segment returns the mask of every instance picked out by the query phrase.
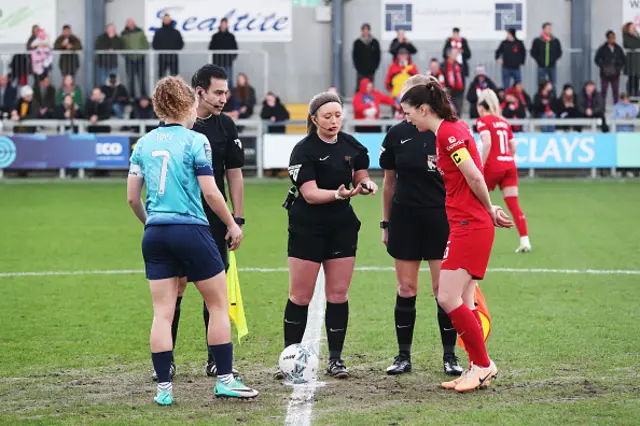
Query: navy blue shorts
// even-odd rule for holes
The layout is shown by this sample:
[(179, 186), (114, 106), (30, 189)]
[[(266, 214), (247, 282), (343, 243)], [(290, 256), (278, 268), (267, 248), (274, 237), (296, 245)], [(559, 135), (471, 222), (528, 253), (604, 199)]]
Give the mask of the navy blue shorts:
[(206, 280), (215, 276), (224, 271), (225, 267), (208, 226), (202, 225), (181, 225), (152, 225), (145, 228), (142, 244), (142, 250), (145, 266), (147, 279), (154, 280), (186, 276), (190, 282)]

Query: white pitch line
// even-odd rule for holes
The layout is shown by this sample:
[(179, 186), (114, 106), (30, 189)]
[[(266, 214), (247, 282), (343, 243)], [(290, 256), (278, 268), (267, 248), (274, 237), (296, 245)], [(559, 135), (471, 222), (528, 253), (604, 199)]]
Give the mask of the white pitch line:
[[(536, 268), (489, 268), (486, 272), (505, 273), (533, 273), (566, 274), (589, 275), (640, 275), (640, 270), (607, 270), (585, 269), (558, 269)], [(95, 275), (114, 275), (141, 274), (145, 271), (141, 269), (125, 269), (123, 270), (101, 270), (57, 271), (10, 272), (0, 273), (0, 278), (23, 277), (66, 276)], [(239, 272), (258, 272), (265, 273), (288, 272), (288, 268), (239, 268)], [(386, 267), (364, 266), (355, 268), (356, 271), (394, 271), (394, 267)], [(426, 272), (429, 268), (422, 268)]]
[[(306, 329), (301, 343), (305, 345), (319, 357), (320, 353), (320, 344), (322, 325), (324, 317), (325, 305), (325, 274), (321, 266), (317, 279), (313, 297), (308, 310), (308, 319)], [(285, 426), (311, 426), (312, 409), (315, 390), (318, 387), (313, 383), (306, 384), (294, 385), (294, 389), (288, 406), (285, 421)]]

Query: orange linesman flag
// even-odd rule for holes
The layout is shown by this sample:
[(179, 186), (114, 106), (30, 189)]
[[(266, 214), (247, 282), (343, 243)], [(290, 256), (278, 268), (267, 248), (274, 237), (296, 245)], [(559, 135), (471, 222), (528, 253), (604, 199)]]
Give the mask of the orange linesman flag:
[[(486, 342), (491, 332), (491, 320), (489, 312), (487, 306), (486, 301), (480, 289), (479, 285), (476, 284), (474, 299), (475, 305), (481, 319), (484, 337), (485, 342)], [(464, 344), (461, 338), (458, 336), (458, 345), (464, 349)]]

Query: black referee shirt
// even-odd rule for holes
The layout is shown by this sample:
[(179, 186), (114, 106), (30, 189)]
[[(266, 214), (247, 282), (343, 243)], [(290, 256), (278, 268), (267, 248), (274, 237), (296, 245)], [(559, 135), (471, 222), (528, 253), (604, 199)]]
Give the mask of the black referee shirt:
[[(354, 171), (369, 169), (369, 157), (367, 149), (352, 136), (343, 132), (339, 132), (336, 143), (329, 143), (322, 141), (316, 133), (307, 136), (296, 145), (291, 153), (288, 171), (291, 181), (298, 189), (306, 182), (315, 180), (319, 189), (336, 190), (343, 184), (350, 189)], [(352, 219), (352, 209), (349, 200), (338, 200), (329, 203), (314, 205), (308, 204), (300, 192), (289, 212), (289, 217), (292, 222), (305, 223), (311, 226), (318, 225), (339, 223)]]
[(395, 170), (397, 175), (396, 187), (393, 200), (394, 203), (416, 207), (444, 208), (446, 194), (443, 180), (436, 167), (436, 138), (434, 133), (430, 131), (420, 133), (415, 126), (404, 121), (390, 128), (382, 144), (380, 159), (380, 167), (386, 170)]
[[(224, 114), (217, 116), (212, 114), (207, 118), (197, 120), (192, 129), (206, 136), (210, 143), (212, 150), (212, 155), (215, 181), (220, 191), (227, 201), (225, 187), (225, 173), (227, 169), (232, 169), (244, 167), (244, 153), (235, 123), (231, 118)], [(211, 209), (206, 202), (202, 202), (206, 211)]]

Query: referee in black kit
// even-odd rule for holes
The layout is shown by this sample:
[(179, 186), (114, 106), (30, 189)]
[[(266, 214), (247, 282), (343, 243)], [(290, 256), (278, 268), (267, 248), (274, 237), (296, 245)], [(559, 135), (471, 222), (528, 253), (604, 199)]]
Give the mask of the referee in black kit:
[[(440, 267), (448, 239), (449, 229), (445, 207), (445, 189), (442, 177), (436, 167), (436, 138), (433, 132), (420, 132), (412, 125), (404, 121), (390, 128), (383, 142), (380, 157), (380, 167), (384, 168), (382, 238), (389, 254), (394, 258), (398, 288), (395, 309), (395, 322), (399, 353), (386, 371), (391, 375), (411, 372), (411, 347), (416, 316), (416, 300), (421, 260), (428, 260), (431, 274), (433, 294), (437, 295)], [(464, 370), (459, 366), (454, 350), (457, 338), (456, 331), (445, 311), (438, 305), (437, 314), (443, 348), (443, 369), (447, 375), (460, 375)], [(423, 75), (415, 75), (403, 85), (403, 93), (419, 84), (425, 84), (432, 79)]]
[[(222, 113), (223, 108), (226, 103), (226, 94), (228, 90), (227, 75), (223, 69), (215, 65), (207, 64), (196, 71), (192, 79), (192, 85), (198, 98), (198, 118), (192, 130), (204, 134), (210, 142), (211, 147), (215, 181), (220, 191), (227, 201), (225, 186), (225, 174), (227, 178), (233, 213), (236, 223), (241, 226), (246, 222), (243, 216), (243, 204), (244, 192), (242, 168), (244, 164), (244, 153), (234, 120)], [(225, 266), (228, 267), (228, 250), (226, 241), (227, 227), (211, 209), (203, 198), (203, 206), (209, 223), (211, 232)], [(181, 278), (172, 327), (173, 342), (175, 347), (180, 316), (180, 308), (182, 297), (186, 287), (186, 278)], [(205, 373), (209, 376), (217, 376), (217, 370), (213, 355), (209, 353)], [(203, 312), (205, 331), (208, 327), (209, 315), (206, 305), (203, 304)], [(175, 365), (172, 363), (172, 373), (175, 373)], [(233, 369), (234, 375), (238, 374), (237, 370)]]
[[(321, 265), (325, 273), (326, 307), (325, 323), (329, 353), (327, 373), (335, 378), (347, 378), (349, 374), (341, 355), (346, 335), (349, 315), (348, 293), (354, 269), (360, 223), (349, 201), (350, 197), (377, 193), (377, 187), (368, 175), (369, 159), (368, 150), (352, 136), (341, 131), (343, 110), (340, 96), (327, 92), (316, 95), (310, 102), (307, 121), (308, 135), (295, 146), (291, 154), (288, 171), (292, 182), (296, 189), (291, 189), (284, 205), (288, 210), (289, 216), (288, 234), (289, 295), (284, 314), (284, 347), (301, 342), (306, 328), (308, 311)], [(283, 379), (282, 371), (277, 370), (274, 378)]]

